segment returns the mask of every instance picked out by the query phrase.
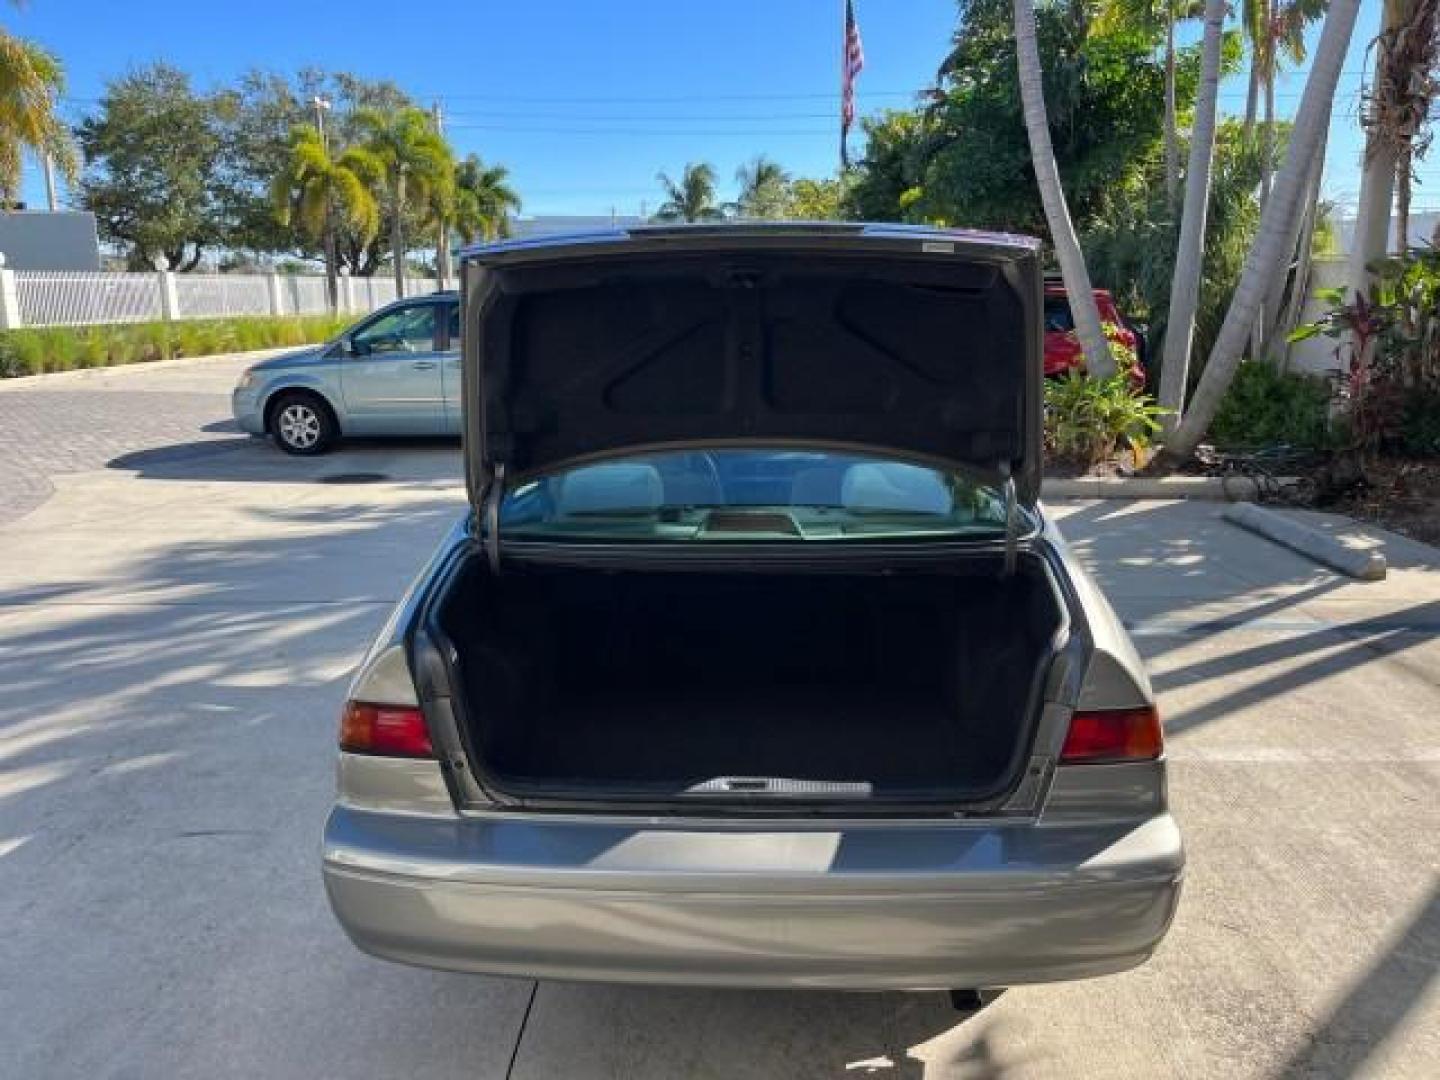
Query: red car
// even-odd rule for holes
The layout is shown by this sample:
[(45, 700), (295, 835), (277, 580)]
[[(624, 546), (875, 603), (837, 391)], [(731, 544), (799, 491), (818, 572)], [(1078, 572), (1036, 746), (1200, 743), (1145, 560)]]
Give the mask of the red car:
[[(1072, 369), (1084, 370), (1084, 358), (1075, 330), (1072, 314), (1065, 289), (1058, 279), (1047, 278), (1045, 286), (1044, 316), (1045, 320), (1044, 351), (1044, 373), (1046, 377), (1061, 377)], [(1094, 294), (1102, 323), (1110, 326), (1110, 337), (1133, 350), (1136, 361), (1131, 373), (1132, 383), (1139, 389), (1145, 385), (1145, 340), (1119, 311), (1111, 294), (1105, 289), (1095, 289)]]

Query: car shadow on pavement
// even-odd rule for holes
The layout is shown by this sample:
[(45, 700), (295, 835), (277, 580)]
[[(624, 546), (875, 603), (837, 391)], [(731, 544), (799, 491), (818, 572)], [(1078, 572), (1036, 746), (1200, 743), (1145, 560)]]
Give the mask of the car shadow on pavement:
[[(310, 457), (285, 455), (267, 440), (243, 434), (231, 439), (208, 439), (174, 444), (126, 453), (109, 460), (105, 467), (137, 474), (140, 479), (233, 482), (315, 481), (330, 475), (362, 471), (381, 471), (396, 478), (460, 478), (463, 471), (458, 440), (439, 438), (346, 440), (332, 453)], [(208, 425), (207, 431), (227, 430), (220, 424)]]
[(713, 990), (541, 982), (516, 1054), (513, 1080), (535, 1080), (558, 1076), (666, 1080), (679, 1076), (723, 1076), (730, 1080), (784, 1076), (789, 1080), (851, 1076), (904, 1080), (943, 1076), (1003, 1077), (1031, 1063), (1015, 1055), (1005, 1058), (997, 1049), (997, 1034), (1006, 1022), (992, 1019), (988, 1007), (972, 1014), (955, 1011), (947, 994), (838, 992), (815, 990)]

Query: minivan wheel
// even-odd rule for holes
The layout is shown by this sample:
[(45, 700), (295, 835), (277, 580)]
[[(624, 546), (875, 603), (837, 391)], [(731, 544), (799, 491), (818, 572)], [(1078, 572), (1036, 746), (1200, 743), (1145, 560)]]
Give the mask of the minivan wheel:
[(269, 428), (278, 446), (287, 453), (304, 456), (321, 454), (330, 449), (338, 433), (336, 422), (328, 406), (311, 394), (294, 393), (283, 395), (272, 407)]

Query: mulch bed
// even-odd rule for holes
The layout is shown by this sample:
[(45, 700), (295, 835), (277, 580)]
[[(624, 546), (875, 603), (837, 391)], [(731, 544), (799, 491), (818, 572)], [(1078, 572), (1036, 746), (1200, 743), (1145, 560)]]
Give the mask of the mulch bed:
[(1381, 458), (1365, 465), (1366, 484), (1342, 495), (1323, 507), (1358, 519), (1371, 522), (1415, 540), (1440, 546), (1440, 459)]
[(1072, 458), (1057, 457), (1047, 450), (1044, 461), (1044, 475), (1051, 478), (1068, 479), (1093, 478), (1122, 478), (1136, 475), (1139, 471), (1133, 455), (1128, 452), (1116, 452), (1107, 459), (1094, 463)]

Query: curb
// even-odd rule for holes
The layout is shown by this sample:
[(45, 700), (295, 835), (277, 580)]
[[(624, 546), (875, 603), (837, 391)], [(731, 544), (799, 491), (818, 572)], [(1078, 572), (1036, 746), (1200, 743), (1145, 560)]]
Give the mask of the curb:
[(1381, 552), (1351, 547), (1324, 532), (1307, 526), (1296, 520), (1252, 504), (1238, 504), (1225, 509), (1222, 516), (1230, 522), (1282, 545), (1349, 576), (1366, 581), (1384, 580), (1387, 573), (1387, 561)]
[[(1207, 477), (1173, 476), (1169, 477), (1143, 477), (1047, 478), (1042, 481), (1042, 497), (1050, 499), (1155, 500), (1189, 499), (1234, 502), (1254, 501), (1261, 495), (1260, 484), (1250, 476)], [(1294, 482), (1286, 477), (1269, 482), (1282, 488)]]
[(296, 345), (238, 352), (222, 353), (92, 367), (12, 377), (0, 379), (0, 392), (23, 389), (71, 380), (93, 378), (127, 373), (160, 370), (202, 364), (207, 362), (246, 359), (258, 361), (272, 356), (313, 347), (304, 345)]

